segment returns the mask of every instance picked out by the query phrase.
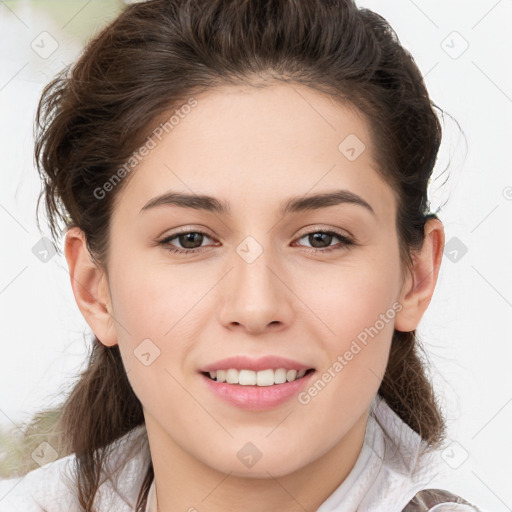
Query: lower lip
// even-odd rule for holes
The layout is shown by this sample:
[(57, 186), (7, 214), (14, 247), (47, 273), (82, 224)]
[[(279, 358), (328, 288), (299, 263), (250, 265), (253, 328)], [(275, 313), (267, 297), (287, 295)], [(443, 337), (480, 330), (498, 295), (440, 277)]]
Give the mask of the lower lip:
[(221, 383), (213, 380), (201, 373), (201, 376), (209, 388), (215, 395), (231, 404), (243, 409), (252, 410), (265, 410), (279, 406), (298, 394), (308, 384), (315, 372), (314, 371), (297, 380), (270, 386), (247, 386), (235, 384)]

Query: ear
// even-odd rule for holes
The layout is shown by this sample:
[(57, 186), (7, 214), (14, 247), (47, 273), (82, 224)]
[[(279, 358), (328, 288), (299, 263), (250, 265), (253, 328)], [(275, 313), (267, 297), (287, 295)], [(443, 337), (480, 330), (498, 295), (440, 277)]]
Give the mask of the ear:
[(77, 227), (68, 228), (65, 239), (65, 256), (68, 264), (72, 289), (78, 306), (84, 318), (98, 339), (106, 346), (112, 346), (117, 344), (117, 339), (111, 315), (112, 308), (107, 276), (103, 269), (92, 259), (86, 244), (85, 234)]
[(395, 316), (395, 329), (399, 331), (408, 332), (416, 329), (431, 300), (435, 287), (442, 259), (445, 240), (444, 228), (442, 222), (437, 218), (431, 218), (426, 221), (424, 229), (425, 236), (422, 248), (412, 254), (413, 262), (413, 268), (404, 280), (399, 301), (403, 308)]

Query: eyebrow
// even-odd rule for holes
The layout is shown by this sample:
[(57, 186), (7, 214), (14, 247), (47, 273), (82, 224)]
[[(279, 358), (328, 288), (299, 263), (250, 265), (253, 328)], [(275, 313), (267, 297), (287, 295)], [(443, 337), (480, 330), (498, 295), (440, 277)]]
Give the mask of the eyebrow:
[[(282, 204), (279, 211), (282, 216), (293, 213), (311, 210), (315, 210), (345, 203), (357, 205), (363, 207), (375, 215), (375, 212), (368, 202), (356, 194), (350, 191), (341, 189), (329, 192), (293, 197), (289, 199)], [(228, 202), (221, 201), (211, 196), (181, 193), (172, 191), (151, 199), (141, 208), (140, 213), (163, 205), (180, 207), (206, 211), (226, 215), (230, 215), (230, 206)]]

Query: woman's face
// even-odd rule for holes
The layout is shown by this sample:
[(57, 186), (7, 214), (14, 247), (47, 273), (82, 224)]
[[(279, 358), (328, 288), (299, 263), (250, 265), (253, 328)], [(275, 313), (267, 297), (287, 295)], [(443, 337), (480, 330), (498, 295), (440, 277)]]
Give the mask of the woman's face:
[[(226, 473), (264, 477), (285, 475), (310, 463), (331, 450), (363, 420), (384, 374), (403, 282), (395, 220), (396, 202), (390, 186), (379, 176), (367, 125), (356, 113), (303, 86), (275, 85), (265, 88), (222, 87), (196, 97), (197, 105), (183, 110), (178, 123), (151, 146), (118, 195), (111, 221), (108, 281), (116, 337), (131, 384), (143, 406), (150, 441), (161, 448), (179, 450), (207, 466)], [(256, 360), (268, 355), (293, 360), (289, 367), (314, 368), (299, 384), (252, 387), (211, 382), (201, 371), (225, 358), (240, 356)], [(212, 201), (150, 202), (169, 193), (208, 196)], [(317, 194), (336, 194), (339, 200), (307, 201)], [(266, 369), (283, 368), (284, 362), (266, 363)], [(231, 364), (232, 369), (250, 369), (250, 363)], [(212, 389), (228, 389), (226, 399)], [(254, 374), (243, 372), (249, 383)], [(288, 203), (300, 205), (282, 210)]]

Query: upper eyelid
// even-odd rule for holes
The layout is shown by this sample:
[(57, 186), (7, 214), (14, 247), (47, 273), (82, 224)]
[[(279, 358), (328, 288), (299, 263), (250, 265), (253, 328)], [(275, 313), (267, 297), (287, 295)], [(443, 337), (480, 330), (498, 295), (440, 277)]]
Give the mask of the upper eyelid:
[[(320, 232), (333, 232), (337, 234), (344, 234), (348, 237), (353, 238), (351, 234), (348, 231), (341, 228), (336, 228), (317, 226), (313, 225), (313, 226), (305, 228), (303, 232), (299, 235), (295, 235), (301, 237), (311, 233)], [(217, 238), (213, 235), (209, 234), (207, 230), (203, 228), (184, 228), (159, 238), (164, 239), (190, 233), (199, 233), (208, 236), (213, 239)]]
[(355, 238), (346, 230), (341, 228), (337, 228), (323, 227), (314, 225), (307, 228), (303, 228), (306, 230), (299, 235), (296, 235), (300, 238), (303, 236), (313, 233), (320, 232), (330, 232), (334, 233), (339, 236), (345, 236), (352, 239)]

